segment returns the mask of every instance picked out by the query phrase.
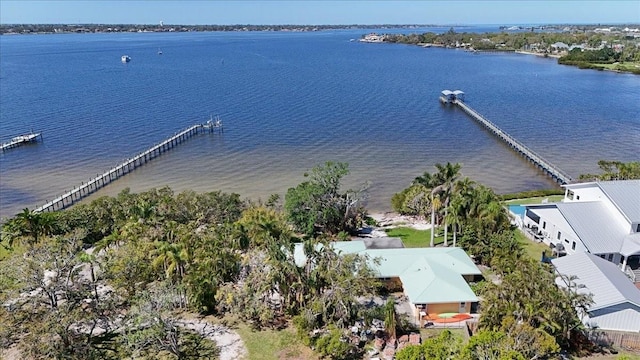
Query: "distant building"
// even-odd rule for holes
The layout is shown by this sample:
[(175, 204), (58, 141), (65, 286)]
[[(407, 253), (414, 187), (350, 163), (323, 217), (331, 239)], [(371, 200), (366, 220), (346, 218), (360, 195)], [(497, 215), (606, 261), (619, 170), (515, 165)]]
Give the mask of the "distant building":
[(561, 42), (557, 42), (550, 45), (552, 49), (554, 49), (557, 51), (564, 51), (569, 49), (569, 45), (565, 43)]

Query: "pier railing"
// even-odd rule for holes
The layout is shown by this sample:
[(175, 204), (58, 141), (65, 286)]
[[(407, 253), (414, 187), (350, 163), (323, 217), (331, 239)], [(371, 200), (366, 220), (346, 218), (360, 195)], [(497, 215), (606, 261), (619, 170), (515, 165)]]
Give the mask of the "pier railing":
[(34, 133), (32, 132), (27, 134), (14, 137), (9, 141), (5, 143), (0, 144), (0, 152), (20, 146), (24, 144), (30, 143), (39, 141), (38, 139), (42, 140), (42, 136), (41, 133)]
[(550, 162), (546, 160), (522, 143), (501, 129), (491, 121), (487, 119), (467, 105), (462, 100), (458, 99), (452, 102), (461, 108), (465, 113), (482, 125), (492, 133), (506, 143), (513, 149), (520, 153), (561, 184), (567, 184), (573, 180), (568, 174)]
[(220, 120), (215, 123), (209, 122), (205, 124), (197, 124), (185, 129), (181, 131), (143, 152), (115, 166), (102, 174), (98, 174), (87, 182), (70, 190), (39, 207), (34, 210), (36, 212), (44, 212), (61, 210), (72, 205), (139, 167), (143, 165), (165, 152), (171, 149), (199, 133), (209, 132), (222, 131), (222, 126)]

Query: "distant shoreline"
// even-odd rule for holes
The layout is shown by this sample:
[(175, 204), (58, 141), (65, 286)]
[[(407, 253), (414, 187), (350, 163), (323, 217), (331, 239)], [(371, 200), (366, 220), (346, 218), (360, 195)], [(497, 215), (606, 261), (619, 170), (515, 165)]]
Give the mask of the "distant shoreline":
[(348, 25), (250, 25), (246, 24), (230, 25), (191, 25), (169, 24), (1, 24), (0, 29), (0, 35), (21, 35), (91, 33), (154, 33), (177, 32), (246, 32), (253, 31), (276, 32), (312, 32), (329, 30), (370, 29), (411, 29), (437, 27), (441, 27), (446, 25), (394, 24), (362, 25), (358, 24)]

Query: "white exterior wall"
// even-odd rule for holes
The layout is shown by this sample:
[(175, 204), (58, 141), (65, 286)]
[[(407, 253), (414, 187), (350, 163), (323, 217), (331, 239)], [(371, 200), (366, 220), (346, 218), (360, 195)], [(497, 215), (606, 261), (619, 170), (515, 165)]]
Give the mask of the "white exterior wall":
[[(592, 313), (592, 317), (584, 317), (583, 322), (587, 327), (591, 327), (595, 326), (600, 329), (607, 330), (625, 331), (636, 332), (640, 332), (640, 308), (629, 303), (625, 303), (612, 307), (600, 310)], [(606, 314), (605, 311), (611, 311)]]
[[(561, 222), (558, 224), (554, 223), (555, 220), (550, 219), (540, 216), (539, 230), (546, 234), (543, 240), (547, 245), (551, 243), (556, 244), (563, 244), (568, 254), (571, 249), (572, 242), (576, 240), (576, 252), (580, 247), (581, 251), (586, 251), (586, 247), (581, 242), (578, 237), (566, 221)], [(542, 227), (545, 222), (546, 224), (544, 230)], [(560, 232), (560, 239), (558, 239), (558, 232)], [(566, 238), (569, 242), (568, 243), (564, 241)]]
[(607, 197), (598, 186), (594, 183), (589, 187), (569, 188), (566, 190), (574, 192), (573, 199), (570, 199), (566, 194), (563, 202), (571, 202), (596, 201), (600, 201), (604, 200), (609, 201)]
[[(587, 251), (587, 249), (575, 233), (568, 225), (566, 222), (564, 224), (558, 225), (551, 223), (549, 219), (545, 219), (544, 217), (540, 217), (540, 223), (538, 224), (525, 217), (525, 225), (538, 225), (540, 231), (546, 231), (548, 235), (543, 238), (543, 242), (547, 245), (551, 243), (555, 244), (562, 243), (568, 255), (571, 254), (585, 252)], [(557, 240), (558, 231), (561, 231), (561, 239)], [(576, 243), (575, 250), (571, 248), (574, 241)], [(543, 220), (546, 224), (546, 228), (542, 229)]]
[[(587, 252), (587, 248), (584, 245), (577, 237), (575, 238), (571, 238), (567, 237), (568, 241), (569, 239), (569, 244), (563, 242), (564, 245), (568, 255), (578, 253)], [(575, 240), (575, 244), (576, 242), (575, 250), (572, 249), (572, 244)]]

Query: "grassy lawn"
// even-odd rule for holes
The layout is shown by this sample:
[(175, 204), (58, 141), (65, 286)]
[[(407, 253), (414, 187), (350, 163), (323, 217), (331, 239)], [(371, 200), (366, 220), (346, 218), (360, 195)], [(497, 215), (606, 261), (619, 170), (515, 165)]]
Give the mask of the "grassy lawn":
[(551, 251), (549, 247), (543, 243), (539, 243), (532, 241), (525, 237), (525, 236), (520, 230), (516, 229), (514, 232), (516, 239), (523, 245), (526, 255), (535, 260), (540, 262), (541, 258), (542, 252), (546, 250), (547, 252), (547, 256), (549, 256)]
[(592, 64), (606, 69), (612, 70), (629, 71), (634, 71), (632, 70), (638, 71), (639, 68), (640, 70), (640, 63), (636, 62), (623, 62), (625, 63), (603, 64)]
[[(431, 230), (418, 230), (408, 227), (400, 227), (386, 230), (388, 237), (397, 237), (401, 238), (403, 243), (406, 248), (410, 248), (429, 247), (430, 243)], [(444, 242), (444, 237), (442, 232), (440, 235), (436, 234), (433, 244), (437, 245)], [(452, 242), (452, 235), (450, 232), (448, 235), (450, 245)], [(441, 232), (444, 230), (437, 231)]]
[(462, 339), (464, 339), (463, 328), (448, 328), (446, 329), (442, 328), (435, 329), (437, 328), (426, 329), (422, 328), (424, 329), (420, 329), (420, 332), (422, 340), (433, 337), (435, 337), (439, 336), (442, 331), (445, 330), (449, 330), (453, 335)]
[(544, 199), (548, 199), (548, 202), (560, 202), (564, 197), (564, 195), (552, 195), (548, 196), (536, 197), (517, 199), (514, 199), (506, 201), (505, 202), (506, 204), (511, 205), (534, 204), (541, 204)]
[(280, 359), (289, 360), (318, 360), (319, 358), (311, 349), (303, 344), (297, 337), (293, 328), (287, 328), (283, 330), (272, 330), (254, 331), (244, 324), (238, 323), (236, 330), (243, 340), (248, 351), (248, 359), (255, 360), (276, 360)]

